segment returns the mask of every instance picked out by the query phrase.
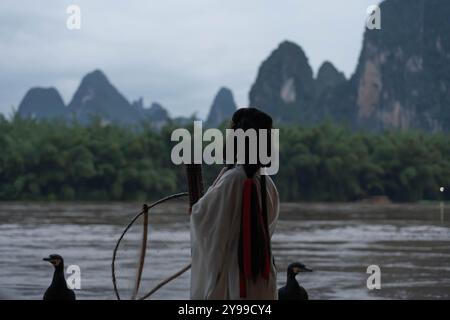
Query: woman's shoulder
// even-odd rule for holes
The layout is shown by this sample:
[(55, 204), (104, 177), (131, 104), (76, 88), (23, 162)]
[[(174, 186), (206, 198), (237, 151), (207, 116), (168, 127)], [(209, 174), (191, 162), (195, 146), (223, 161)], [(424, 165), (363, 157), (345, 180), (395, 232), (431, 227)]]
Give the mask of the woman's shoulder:
[(246, 178), (245, 171), (241, 168), (237, 167), (233, 167), (226, 170), (208, 189), (206, 194), (213, 193), (222, 193), (227, 194), (230, 192), (224, 192), (224, 190), (228, 190), (238, 188), (243, 182)]
[(220, 183), (227, 184), (237, 182), (241, 182), (246, 179), (245, 171), (243, 170), (242, 166), (235, 166), (231, 168), (230, 168), (224, 172), (224, 173), (218, 182)]

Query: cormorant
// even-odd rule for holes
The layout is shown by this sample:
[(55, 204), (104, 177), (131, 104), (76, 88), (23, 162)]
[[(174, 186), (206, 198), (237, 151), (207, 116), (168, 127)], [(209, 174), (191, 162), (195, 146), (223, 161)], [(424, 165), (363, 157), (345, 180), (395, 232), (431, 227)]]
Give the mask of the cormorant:
[(305, 289), (301, 286), (300, 286), (295, 277), (298, 273), (303, 272), (310, 272), (314, 271), (310, 269), (301, 263), (297, 262), (289, 265), (287, 271), (287, 280), (286, 285), (278, 290), (278, 296), (279, 300), (309, 300), (308, 295)]
[(43, 258), (44, 261), (48, 261), (55, 267), (52, 283), (46, 291), (43, 297), (43, 300), (74, 300), (76, 299), (74, 291), (68, 288), (67, 285), (64, 274), (64, 262), (61, 256), (56, 254), (52, 254), (47, 258)]

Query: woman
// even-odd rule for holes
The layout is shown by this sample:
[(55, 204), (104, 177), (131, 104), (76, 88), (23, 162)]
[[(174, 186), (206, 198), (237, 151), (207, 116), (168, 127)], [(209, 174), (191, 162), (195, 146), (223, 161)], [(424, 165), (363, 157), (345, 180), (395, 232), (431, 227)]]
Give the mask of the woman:
[[(223, 169), (213, 184), (199, 201), (192, 207), (191, 220), (191, 252), (192, 258), (191, 281), (191, 299), (277, 299), (276, 276), (276, 271), (271, 252), (270, 239), (274, 231), (279, 211), (279, 199), (277, 190), (271, 178), (261, 174), (261, 164), (248, 164), (248, 152), (246, 152), (247, 160), (244, 164), (237, 164), (229, 165)], [(237, 110), (232, 118), (231, 129), (256, 129), (272, 129), (272, 120), (270, 116), (254, 108), (246, 108)]]

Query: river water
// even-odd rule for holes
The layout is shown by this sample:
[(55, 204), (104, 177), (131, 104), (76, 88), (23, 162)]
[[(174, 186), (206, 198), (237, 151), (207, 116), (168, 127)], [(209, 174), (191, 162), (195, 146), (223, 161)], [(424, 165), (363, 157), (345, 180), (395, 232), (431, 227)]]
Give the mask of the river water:
[[(278, 285), (284, 285), (287, 265), (297, 260), (314, 269), (313, 273), (300, 274), (297, 279), (307, 290), (311, 299), (450, 299), (450, 204), (435, 203), (413, 204), (316, 203), (312, 204), (284, 203), (281, 208), (280, 218), (272, 243), (278, 269)], [(52, 253), (59, 253), (65, 258), (65, 265), (79, 265), (81, 272), (81, 289), (76, 291), (77, 299), (114, 299), (111, 277), (111, 258), (115, 243), (127, 223), (139, 210), (142, 205), (133, 203), (0, 203), (0, 298), (40, 299), (51, 281), (53, 267), (41, 259)], [(140, 295), (146, 292), (159, 281), (188, 264), (190, 252), (187, 207), (182, 201), (159, 206), (150, 213), (148, 248), (141, 286)], [(130, 230), (118, 251), (117, 264), (118, 287), (122, 298), (130, 298), (134, 280), (143, 222), (139, 219)], [(189, 271), (151, 296), (155, 299), (189, 299)], [(366, 268), (370, 265), (379, 265), (381, 272), (381, 289), (369, 290), (366, 284), (368, 276)]]

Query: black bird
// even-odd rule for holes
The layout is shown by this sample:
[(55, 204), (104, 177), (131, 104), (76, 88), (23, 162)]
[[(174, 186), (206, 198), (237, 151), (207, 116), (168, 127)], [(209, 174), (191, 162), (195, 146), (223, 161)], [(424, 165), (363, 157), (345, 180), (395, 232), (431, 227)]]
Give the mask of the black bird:
[(52, 254), (47, 258), (43, 258), (44, 261), (48, 261), (55, 267), (52, 283), (46, 291), (43, 297), (43, 300), (76, 300), (74, 291), (68, 288), (67, 285), (64, 274), (64, 261), (61, 256), (56, 254)]
[(278, 290), (278, 296), (279, 300), (309, 300), (308, 295), (305, 289), (301, 286), (300, 286), (295, 277), (298, 273), (303, 272), (310, 272), (314, 271), (310, 269), (301, 263), (297, 262), (289, 265), (287, 271), (287, 280), (286, 285)]

